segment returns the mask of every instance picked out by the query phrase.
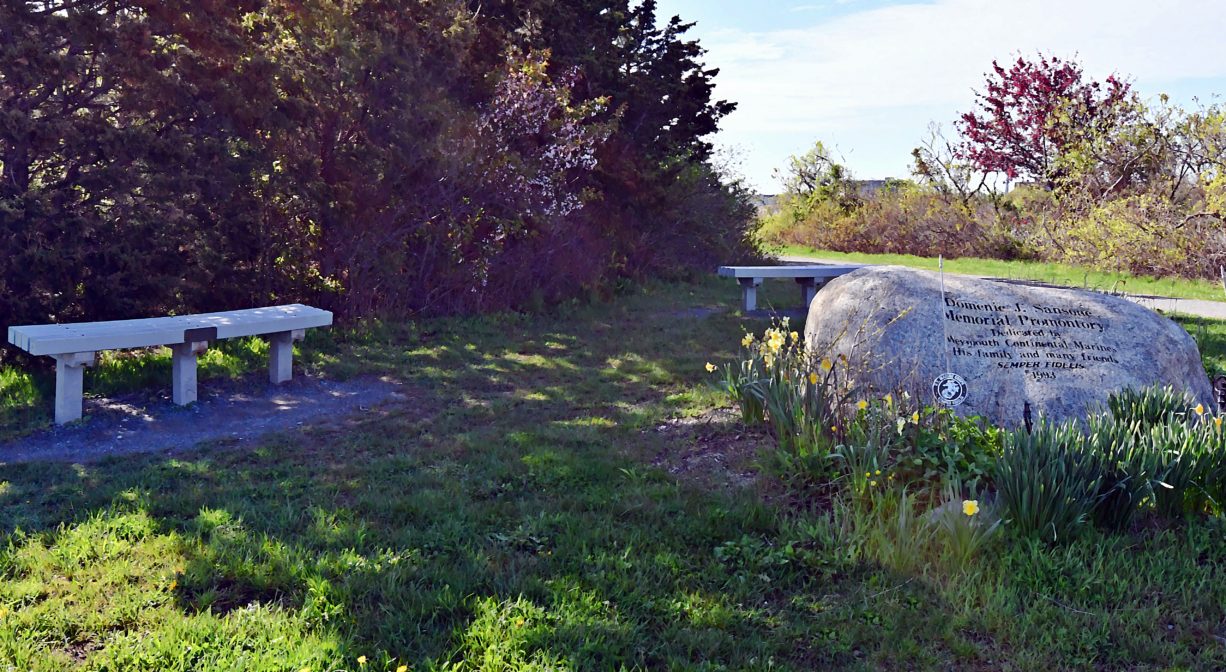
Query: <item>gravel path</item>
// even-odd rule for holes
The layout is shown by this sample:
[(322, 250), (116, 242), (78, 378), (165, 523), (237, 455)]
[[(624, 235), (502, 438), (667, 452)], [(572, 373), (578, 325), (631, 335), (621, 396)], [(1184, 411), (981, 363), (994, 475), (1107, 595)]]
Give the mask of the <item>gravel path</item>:
[(200, 401), (188, 407), (175, 406), (164, 394), (137, 393), (113, 399), (87, 398), (85, 402), (85, 420), (65, 426), (53, 426), (23, 438), (0, 445), (0, 465), (37, 461), (88, 462), (113, 456), (143, 453), (172, 453), (188, 450), (203, 442), (221, 441), (245, 443), (271, 432), (293, 430), (370, 412), (383, 405), (406, 399), (401, 386), (391, 381), (373, 378), (360, 378), (342, 382), (299, 376), (284, 385), (270, 385), (263, 376), (230, 381), (216, 380), (201, 382)]
[[(1151, 309), (1166, 313), (1174, 312), (1208, 318), (1226, 320), (1226, 302), (1143, 295), (1122, 294), (1123, 298)], [(803, 256), (785, 255), (778, 257), (780, 261), (790, 263), (818, 263), (840, 265), (851, 263), (844, 260), (836, 260)], [(1058, 287), (1045, 283), (1003, 279), (989, 276), (970, 275), (969, 277), (978, 277), (983, 279)], [(964, 274), (950, 273), (950, 275), (966, 275)]]

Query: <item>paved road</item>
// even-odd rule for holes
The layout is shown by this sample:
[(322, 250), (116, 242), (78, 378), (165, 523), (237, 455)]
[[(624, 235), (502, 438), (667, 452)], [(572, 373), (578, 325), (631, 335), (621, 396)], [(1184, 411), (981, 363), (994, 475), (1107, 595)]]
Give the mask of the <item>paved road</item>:
[[(1149, 308), (1166, 313), (1174, 312), (1215, 319), (1226, 320), (1226, 302), (1140, 295), (1123, 295), (1124, 298)], [(839, 265), (843, 265), (854, 262), (802, 256), (785, 255), (779, 257), (780, 261), (798, 263), (825, 263)], [(969, 276), (995, 280), (1000, 279), (989, 276)]]

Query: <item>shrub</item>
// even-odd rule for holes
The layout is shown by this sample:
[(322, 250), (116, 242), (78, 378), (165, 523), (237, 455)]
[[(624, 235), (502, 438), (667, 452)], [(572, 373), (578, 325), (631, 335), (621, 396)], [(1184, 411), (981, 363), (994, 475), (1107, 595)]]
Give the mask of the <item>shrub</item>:
[(764, 233), (770, 232), (769, 241), (846, 252), (871, 252), (925, 255), (943, 254), (948, 257), (969, 256), (1013, 258), (1021, 254), (1022, 245), (993, 206), (985, 202), (974, 202), (970, 211), (930, 190), (910, 186), (879, 191), (851, 210), (832, 204), (809, 205), (803, 212), (792, 211), (794, 204), (785, 201), (783, 210), (774, 216), (764, 228)]
[(950, 409), (928, 407), (912, 416), (914, 421), (905, 425), (905, 452), (902, 467), (911, 477), (947, 483), (963, 484), (973, 490), (992, 480), (996, 460), (1000, 455), (1004, 431), (979, 417), (960, 417)]

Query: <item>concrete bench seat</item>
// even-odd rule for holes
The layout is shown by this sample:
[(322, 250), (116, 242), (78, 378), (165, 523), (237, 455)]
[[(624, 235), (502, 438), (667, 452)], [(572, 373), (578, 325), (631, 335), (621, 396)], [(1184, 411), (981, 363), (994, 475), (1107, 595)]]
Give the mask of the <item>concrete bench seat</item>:
[(292, 379), (292, 343), (303, 338), (306, 329), (329, 326), (332, 322), (332, 312), (298, 304), (201, 314), (99, 322), (16, 326), (8, 328), (8, 342), (32, 355), (53, 357), (57, 360), (55, 418), (58, 425), (79, 419), (82, 414), (83, 368), (93, 365), (97, 351), (160, 346), (170, 346), (172, 353), (172, 396), (175, 404), (186, 405), (197, 400), (197, 355), (207, 349), (209, 342), (220, 339), (253, 336), (266, 336), (270, 343), (269, 377), (272, 383), (281, 383)]
[(742, 288), (744, 312), (756, 310), (756, 290), (765, 278), (793, 278), (801, 287), (803, 304), (803, 308), (807, 310), (818, 289), (832, 279), (864, 267), (860, 264), (834, 265), (830, 264), (807, 264), (803, 265), (757, 266), (720, 266), (717, 272), (719, 276), (735, 278)]

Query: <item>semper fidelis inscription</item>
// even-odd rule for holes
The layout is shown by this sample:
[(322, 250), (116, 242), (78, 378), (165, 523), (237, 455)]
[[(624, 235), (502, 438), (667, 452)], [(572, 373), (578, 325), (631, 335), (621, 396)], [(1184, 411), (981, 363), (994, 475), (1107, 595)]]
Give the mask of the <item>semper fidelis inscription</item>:
[(1080, 417), (1102, 405), (1113, 390), (1170, 384), (1209, 406), (1213, 395), (1193, 339), (1171, 320), (1124, 299), (1095, 292), (1031, 286), (947, 275), (943, 295), (938, 274), (890, 266), (867, 267), (830, 282), (812, 302), (805, 329), (807, 348), (826, 357), (846, 355), (854, 383), (862, 390), (877, 393), (907, 391), (926, 400), (932, 380), (947, 368), (966, 379), (969, 393), (957, 413), (983, 416), (1003, 426), (1022, 426), (1026, 404), (1048, 418)]

